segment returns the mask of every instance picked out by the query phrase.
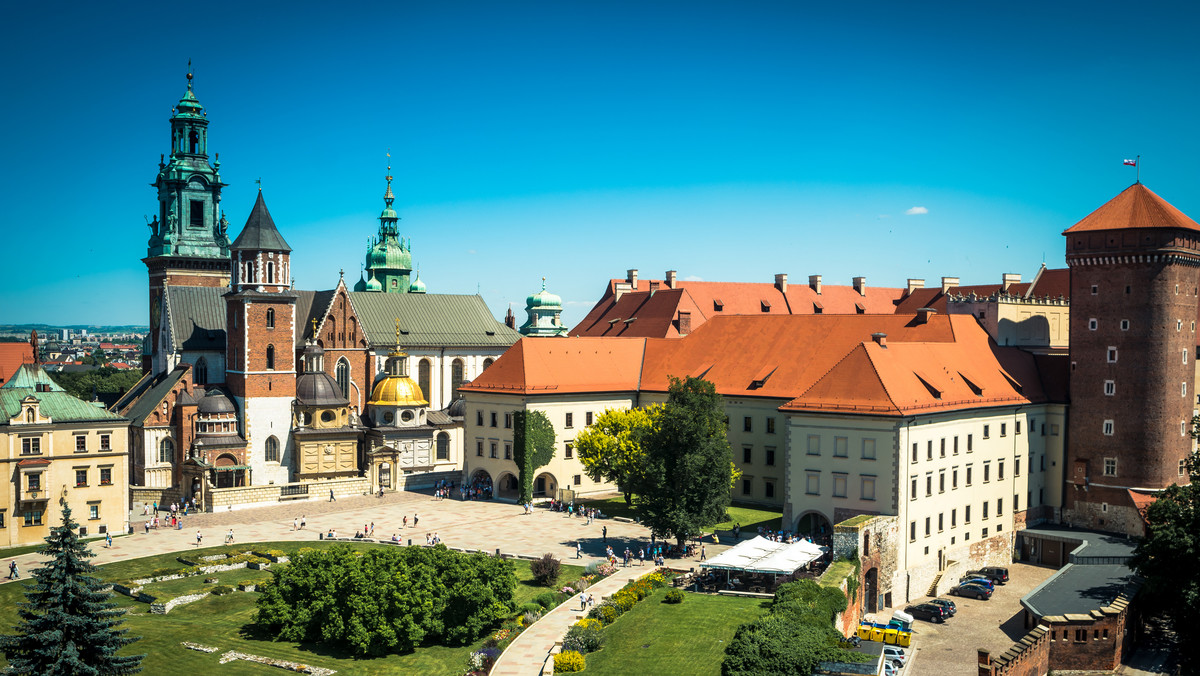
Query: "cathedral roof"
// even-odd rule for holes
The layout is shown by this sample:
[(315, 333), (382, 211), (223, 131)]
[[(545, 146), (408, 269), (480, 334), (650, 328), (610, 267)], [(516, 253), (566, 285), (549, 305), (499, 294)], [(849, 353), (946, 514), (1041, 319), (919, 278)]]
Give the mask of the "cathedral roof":
[(1172, 205), (1139, 182), (1132, 185), (1067, 230), (1063, 234), (1087, 231), (1156, 228), (1179, 228), (1193, 230), (1200, 230), (1200, 225)]
[(230, 399), (219, 389), (213, 388), (206, 393), (199, 403), (198, 412), (202, 414), (211, 414), (236, 413), (236, 409)]
[(429, 404), (419, 385), (408, 376), (387, 376), (380, 379), (373, 388), (368, 404), (387, 406), (428, 406)]
[(349, 400), (343, 395), (336, 381), (327, 373), (323, 371), (307, 372), (299, 376), (296, 383), (296, 398), (301, 405), (308, 406), (344, 406), (349, 404)]
[(261, 250), (290, 252), (291, 249), (279, 232), (266, 206), (260, 189), (255, 204), (245, 225), (238, 237), (230, 247), (231, 250)]

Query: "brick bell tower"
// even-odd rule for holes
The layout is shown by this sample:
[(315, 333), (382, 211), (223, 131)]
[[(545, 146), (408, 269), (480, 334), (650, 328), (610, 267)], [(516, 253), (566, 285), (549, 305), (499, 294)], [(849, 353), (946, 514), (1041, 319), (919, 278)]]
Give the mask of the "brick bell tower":
[(1200, 308), (1200, 225), (1138, 182), (1064, 232), (1071, 280), (1070, 345), (1071, 372), (1066, 477), (1062, 521), (1077, 526), (1137, 536), (1145, 534), (1138, 505), (1171, 484), (1190, 482), (1182, 463), (1194, 447), (1189, 425), (1196, 408), (1197, 315)]
[(207, 150), (207, 122), (206, 113), (193, 93), (192, 75), (189, 62), (187, 90), (171, 113), (171, 154), (161, 157), (154, 186), (158, 195), (158, 207), (152, 221), (148, 223), (151, 231), (145, 263), (149, 272), (150, 358), (142, 367), (160, 372), (170, 367), (160, 353), (160, 325), (163, 318), (163, 289), (168, 286), (226, 287), (229, 283), (229, 241), (226, 234), (227, 222), (219, 212), (222, 184), (219, 174), (219, 159), (209, 164)]
[(290, 432), (292, 408), (296, 390), (296, 337), (295, 306), (297, 295), (290, 289), (290, 248), (277, 229), (267, 209), (260, 189), (256, 202), (244, 228), (230, 248), (232, 267), (231, 291), (225, 295), (227, 311), (226, 382), (240, 415), (247, 446), (251, 485), (289, 482), (293, 451)]

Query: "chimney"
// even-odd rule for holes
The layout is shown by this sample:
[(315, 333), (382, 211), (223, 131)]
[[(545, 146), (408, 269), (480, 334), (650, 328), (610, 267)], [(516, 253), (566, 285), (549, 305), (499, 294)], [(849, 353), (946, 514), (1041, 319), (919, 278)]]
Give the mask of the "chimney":
[(779, 289), (782, 293), (787, 294), (787, 273), (780, 273), (775, 275), (775, 287)]
[(665, 275), (665, 279), (667, 287), (671, 289), (676, 289), (676, 282), (677, 274), (675, 270), (668, 270)]
[(916, 324), (927, 324), (932, 316), (936, 314), (936, 310), (932, 308), (924, 307), (916, 310)]
[(879, 332), (881, 333), (873, 333), (871, 336), (875, 343), (886, 349), (886, 333)]
[(627, 281), (630, 285), (631, 289), (634, 291), (638, 290), (638, 269), (629, 269), (627, 272)]
[(861, 295), (864, 296), (866, 295), (866, 277), (854, 277), (852, 281), (854, 289)]
[(809, 286), (813, 289), (815, 293), (819, 295), (821, 294), (822, 280), (822, 275), (809, 275)]
[(956, 277), (941, 277), (941, 293), (947, 293), (952, 288), (960, 286), (960, 278)]
[(909, 278), (907, 281), (906, 296), (912, 294), (915, 290), (924, 288), (925, 283), (924, 279), (917, 279)]
[(1007, 291), (1011, 285), (1021, 283), (1021, 275), (1018, 273), (1003, 273), (1002, 278), (1002, 290)]
[(649, 281), (649, 288), (651, 296), (659, 289), (660, 282), (656, 281)]
[(691, 324), (690, 312), (680, 311), (678, 321), (678, 331), (681, 336), (685, 336), (690, 334)]

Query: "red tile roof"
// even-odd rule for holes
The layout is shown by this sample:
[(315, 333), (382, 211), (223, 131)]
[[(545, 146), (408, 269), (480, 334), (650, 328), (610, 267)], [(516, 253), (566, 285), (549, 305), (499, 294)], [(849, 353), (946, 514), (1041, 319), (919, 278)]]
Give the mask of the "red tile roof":
[(1154, 494), (1143, 493), (1132, 490), (1128, 490), (1129, 497), (1145, 522), (1148, 507), (1156, 501), (1158, 496)]
[(473, 381), (459, 388), (467, 391), (533, 394), (559, 393), (636, 391), (639, 385), (642, 362), (647, 340), (636, 338), (527, 338), (520, 340)]
[(32, 363), (34, 359), (31, 343), (26, 342), (2, 342), (0, 346), (0, 384), (7, 382), (16, 372), (22, 363)]
[(1063, 234), (1086, 231), (1151, 228), (1181, 228), (1195, 230), (1200, 230), (1200, 225), (1140, 183), (1135, 183), (1064, 232)]

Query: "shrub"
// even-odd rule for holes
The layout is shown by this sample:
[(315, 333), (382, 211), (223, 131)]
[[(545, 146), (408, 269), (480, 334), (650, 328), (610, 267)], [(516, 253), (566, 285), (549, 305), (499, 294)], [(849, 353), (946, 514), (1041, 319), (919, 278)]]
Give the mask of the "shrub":
[(580, 620), (573, 626), (585, 628), (603, 629), (603, 624), (599, 620), (590, 618), (585, 618)]
[(530, 567), (535, 581), (539, 586), (551, 587), (556, 584), (560, 571), (561, 565), (559, 560), (550, 553), (545, 553), (542, 558), (532, 561)]
[(611, 602), (606, 602), (593, 608), (588, 615), (589, 618), (598, 620), (606, 626), (612, 623), (621, 613)]
[(672, 589), (665, 594), (663, 603), (676, 604), (682, 603), (684, 599), (684, 595), (680, 590)]
[(542, 614), (540, 610), (536, 611), (530, 611), (523, 614), (521, 618), (525, 627), (528, 627), (541, 618)]
[(552, 592), (544, 592), (534, 597), (534, 602), (542, 608), (549, 610), (559, 604), (558, 598), (556, 594)]
[(603, 631), (598, 627), (585, 627), (577, 625), (570, 628), (563, 640), (563, 651), (574, 651), (585, 654), (597, 651), (603, 646)]
[(587, 665), (583, 654), (576, 651), (569, 651), (565, 650), (555, 655), (554, 661), (554, 673), (569, 673), (583, 671)]
[(518, 612), (522, 614), (529, 613), (537, 613), (539, 614), (543, 611), (544, 607), (538, 603), (531, 602), (523, 604), (518, 608)]
[(210, 590), (213, 595), (222, 595), (227, 594), (232, 592), (233, 590), (230, 586), (226, 585), (217, 585)]
[(602, 565), (600, 561), (595, 561), (595, 560), (586, 565), (585, 572), (589, 575), (597, 575), (599, 566)]
[(638, 599), (633, 593), (627, 590), (621, 590), (614, 594), (611, 598), (612, 603), (620, 613), (628, 612), (636, 603)]

